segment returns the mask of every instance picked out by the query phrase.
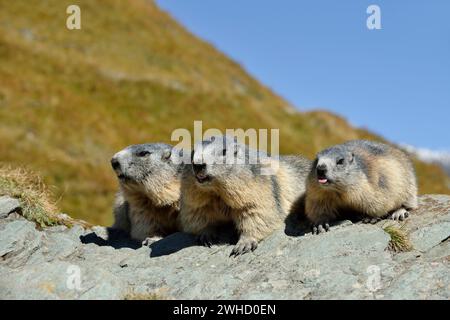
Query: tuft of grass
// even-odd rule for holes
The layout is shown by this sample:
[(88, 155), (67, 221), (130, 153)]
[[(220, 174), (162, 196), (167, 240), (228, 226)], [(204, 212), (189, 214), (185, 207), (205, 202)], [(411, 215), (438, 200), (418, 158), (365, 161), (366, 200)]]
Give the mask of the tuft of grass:
[(157, 293), (140, 293), (132, 292), (133, 291), (129, 292), (123, 297), (123, 300), (166, 300), (168, 299), (164, 296)]
[(0, 196), (6, 195), (18, 199), (21, 204), (21, 214), (27, 219), (34, 222), (41, 227), (60, 225), (64, 225), (71, 227), (76, 221), (65, 215), (58, 214), (58, 207), (53, 199), (50, 191), (39, 176), (28, 170), (23, 168), (14, 168), (10, 166), (0, 165)]
[(388, 225), (390, 226), (386, 226), (383, 230), (387, 233), (388, 233), (391, 239), (389, 243), (388, 249), (394, 252), (405, 252), (410, 251), (412, 250), (412, 246), (409, 240), (407, 233), (401, 228), (399, 228), (393, 225)]

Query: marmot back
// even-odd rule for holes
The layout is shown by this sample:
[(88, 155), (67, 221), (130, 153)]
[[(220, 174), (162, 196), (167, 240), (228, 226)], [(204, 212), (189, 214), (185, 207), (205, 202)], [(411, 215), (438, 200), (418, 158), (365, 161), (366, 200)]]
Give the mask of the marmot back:
[(362, 140), (355, 140), (324, 150), (318, 154), (308, 178), (307, 185), (305, 213), (315, 226), (314, 233), (325, 231), (329, 228), (328, 223), (350, 212), (366, 220), (374, 222), (389, 215), (394, 219), (402, 220), (408, 216), (407, 210), (417, 209), (417, 185), (414, 167), (408, 155), (399, 149), (382, 143)]
[(119, 152), (112, 158), (111, 163), (119, 179), (120, 189), (117, 195), (114, 211), (115, 221), (112, 228), (124, 231), (135, 240), (144, 241), (149, 238), (158, 237), (163, 237), (174, 232), (178, 231), (177, 218), (179, 211), (180, 183), (182, 168), (180, 151), (175, 149), (170, 145), (161, 143), (132, 145)]
[[(310, 161), (299, 157), (299, 159), (289, 158), (277, 160), (237, 142), (233, 137), (219, 136), (201, 142), (196, 145), (192, 154), (192, 164), (185, 167), (182, 182), (181, 209), (179, 217), (180, 225), (184, 231), (198, 235), (200, 243), (210, 246), (217, 238), (217, 229), (221, 226), (228, 224), (233, 224), (239, 237), (239, 241), (233, 250), (231, 255), (239, 255), (256, 249), (258, 243), (281, 225), (293, 202), (304, 193), (305, 180), (310, 167)], [(279, 167), (274, 173), (270, 174), (270, 169)]]

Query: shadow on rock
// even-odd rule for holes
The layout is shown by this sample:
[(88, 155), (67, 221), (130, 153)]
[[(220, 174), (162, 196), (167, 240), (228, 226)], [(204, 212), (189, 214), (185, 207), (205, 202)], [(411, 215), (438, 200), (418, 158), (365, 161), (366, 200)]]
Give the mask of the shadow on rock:
[(290, 212), (285, 220), (285, 229), (284, 231), (287, 236), (297, 237), (302, 236), (310, 232), (311, 232), (311, 228), (310, 223), (307, 219), (304, 212), (305, 202), (304, 197), (301, 197), (294, 203)]
[(129, 238), (127, 234), (117, 230), (109, 228), (107, 228), (108, 235), (106, 239), (97, 235), (94, 231), (88, 234), (80, 236), (80, 241), (84, 244), (91, 244), (89, 243), (95, 244), (99, 246), (109, 246), (115, 249), (127, 248), (136, 249), (140, 248), (143, 245), (139, 242)]
[[(190, 234), (181, 232), (177, 232), (151, 244), (148, 246), (151, 248), (151, 252), (150, 257), (157, 257), (171, 254), (179, 251), (185, 248), (196, 246), (201, 246), (198, 241), (197, 236)], [(214, 227), (214, 232), (217, 236), (214, 242), (215, 245), (223, 245), (236, 244), (238, 240), (238, 235), (232, 223)]]
[[(294, 203), (290, 212), (285, 220), (285, 235), (293, 237), (299, 237), (312, 232), (312, 228), (311, 223), (306, 216), (305, 211), (305, 198), (301, 197)], [(329, 224), (331, 228), (350, 225), (354, 223), (362, 223), (361, 213), (355, 211), (347, 210), (340, 213), (339, 220), (331, 222)]]
[(157, 257), (171, 254), (192, 246), (198, 246), (198, 244), (195, 236), (187, 233), (177, 232), (166, 237), (162, 239), (152, 243), (149, 246), (151, 249), (150, 257)]
[(297, 214), (292, 213), (290, 214), (289, 214), (285, 220), (285, 229), (284, 231), (287, 236), (296, 237), (304, 236), (306, 234), (311, 232), (311, 226), (309, 222), (305, 219), (298, 216)]

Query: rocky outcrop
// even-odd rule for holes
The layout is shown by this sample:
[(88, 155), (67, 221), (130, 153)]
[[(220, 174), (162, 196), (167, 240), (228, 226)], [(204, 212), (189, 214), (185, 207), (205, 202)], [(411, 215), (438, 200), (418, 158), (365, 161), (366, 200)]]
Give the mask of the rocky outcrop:
[(394, 222), (382, 221), (375, 225), (353, 224), (348, 221), (337, 226), (328, 233), (314, 236), (301, 227), (291, 227), (278, 231), (261, 243), (256, 252), (235, 258), (229, 258), (231, 246), (224, 245), (207, 248), (197, 246), (191, 235), (178, 233), (144, 247), (125, 239), (108, 240), (107, 231), (103, 226), (86, 229), (80, 226), (69, 228), (62, 226), (51, 227), (41, 230), (20, 215), (20, 207), (15, 200), (5, 197), (0, 198), (0, 299), (120, 299), (138, 297), (148, 297), (152, 299), (366, 299), (450, 299), (450, 196), (421, 196), (419, 209), (402, 225), (401, 230), (408, 235), (412, 250), (405, 252), (393, 252), (389, 250), (391, 237), (384, 229), (389, 224), (401, 226)]
[(20, 212), (21, 208), (19, 201), (17, 199), (11, 198), (7, 196), (1, 196), (0, 199), (0, 219), (6, 218), (10, 213), (18, 211)]

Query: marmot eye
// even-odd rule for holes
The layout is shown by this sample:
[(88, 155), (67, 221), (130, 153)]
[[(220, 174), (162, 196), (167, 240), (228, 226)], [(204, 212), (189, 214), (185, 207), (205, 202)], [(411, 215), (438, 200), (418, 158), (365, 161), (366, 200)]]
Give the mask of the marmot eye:
[(343, 165), (344, 163), (344, 159), (342, 158), (337, 160), (337, 165)]
[(144, 157), (149, 155), (151, 153), (148, 151), (141, 151), (136, 154), (138, 157)]

